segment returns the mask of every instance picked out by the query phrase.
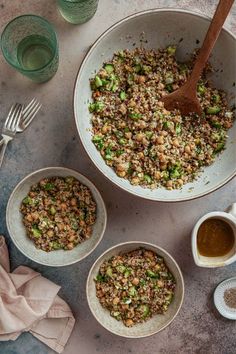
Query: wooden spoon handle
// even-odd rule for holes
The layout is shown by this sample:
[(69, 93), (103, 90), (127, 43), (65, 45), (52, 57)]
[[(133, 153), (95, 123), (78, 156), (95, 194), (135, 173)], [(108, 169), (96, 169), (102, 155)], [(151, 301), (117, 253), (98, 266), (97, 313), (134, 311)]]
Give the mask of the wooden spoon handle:
[(192, 72), (189, 80), (188, 81), (188, 89), (196, 91), (196, 86), (199, 79), (210, 55), (217, 39), (229, 12), (235, 0), (220, 0), (209, 28), (205, 38), (202, 46), (198, 55)]

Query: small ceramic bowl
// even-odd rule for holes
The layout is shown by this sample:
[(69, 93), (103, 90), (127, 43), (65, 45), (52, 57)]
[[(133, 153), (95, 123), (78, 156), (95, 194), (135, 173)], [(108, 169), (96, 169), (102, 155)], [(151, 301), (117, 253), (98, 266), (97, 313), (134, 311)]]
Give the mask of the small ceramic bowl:
[[(100, 194), (96, 187), (86, 177), (75, 171), (64, 167), (48, 167), (35, 171), (27, 176), (17, 184), (10, 196), (7, 206), (6, 215), (6, 219), (8, 231), (12, 240), (16, 246), (25, 256), (38, 263), (49, 266), (56, 266), (56, 267), (69, 265), (77, 262), (88, 256), (97, 246), (101, 240), (105, 231), (107, 219), (106, 207)], [(23, 199), (28, 193), (32, 185), (47, 177), (53, 177), (56, 176), (63, 177), (72, 176), (88, 187), (91, 191), (94, 199), (97, 205), (97, 218), (93, 228), (92, 236), (84, 242), (76, 246), (73, 250), (67, 251), (61, 250), (46, 252), (36, 248), (31, 240), (27, 237), (25, 228), (22, 221), (22, 215), (20, 212), (20, 206)]]
[[(184, 280), (179, 266), (169, 253), (156, 245), (144, 242), (134, 241), (122, 243), (108, 249), (95, 261), (89, 273), (87, 280), (87, 288), (86, 286), (87, 299), (90, 309), (94, 316), (101, 325), (109, 331), (117, 335), (128, 338), (140, 338), (149, 336), (157, 333), (169, 325), (177, 315), (181, 307), (184, 296)], [(109, 311), (102, 307), (96, 295), (96, 291), (94, 279), (95, 279), (99, 271), (101, 264), (106, 260), (117, 254), (124, 253), (140, 248), (141, 247), (151, 250), (163, 257), (166, 264), (175, 278), (176, 284), (175, 295), (167, 311), (164, 315), (157, 315), (143, 323), (135, 325), (129, 328), (124, 325), (122, 321), (118, 321), (110, 315)]]
[[(219, 211), (211, 212), (206, 214), (199, 219), (195, 225), (192, 231), (192, 237), (191, 241), (192, 245), (192, 253), (195, 264), (200, 267), (213, 268), (225, 266), (230, 264), (236, 261), (236, 202), (228, 208), (227, 212), (223, 212)], [(210, 218), (219, 219), (229, 224), (232, 229), (234, 233), (234, 244), (232, 248), (226, 255), (218, 257), (207, 257), (200, 254), (197, 247), (197, 236), (199, 228), (203, 222)]]
[(236, 309), (228, 306), (225, 301), (224, 299), (224, 295), (225, 291), (230, 290), (228, 289), (236, 288), (236, 277), (232, 277), (232, 278), (227, 279), (220, 283), (216, 288), (214, 294), (214, 303), (217, 309), (222, 316), (228, 319), (235, 320), (236, 320)]

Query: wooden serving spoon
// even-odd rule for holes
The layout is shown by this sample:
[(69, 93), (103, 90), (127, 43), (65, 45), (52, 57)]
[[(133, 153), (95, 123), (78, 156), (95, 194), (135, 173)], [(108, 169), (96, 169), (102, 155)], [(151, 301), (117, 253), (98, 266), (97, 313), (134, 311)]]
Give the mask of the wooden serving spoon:
[(220, 0), (211, 23), (205, 38), (202, 46), (197, 57), (196, 61), (191, 74), (189, 78), (185, 84), (180, 88), (174, 92), (163, 97), (164, 107), (169, 110), (179, 109), (182, 115), (187, 115), (190, 113), (196, 113), (201, 116), (202, 110), (197, 95), (197, 84), (210, 55), (224, 23), (231, 8), (235, 0)]

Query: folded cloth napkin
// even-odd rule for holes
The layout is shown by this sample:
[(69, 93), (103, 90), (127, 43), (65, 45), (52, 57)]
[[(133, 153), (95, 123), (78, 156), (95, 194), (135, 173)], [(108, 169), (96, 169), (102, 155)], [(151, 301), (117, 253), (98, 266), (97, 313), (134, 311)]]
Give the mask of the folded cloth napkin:
[(10, 269), (8, 249), (3, 236), (0, 236), (0, 341), (15, 340), (23, 332), (28, 331), (37, 338), (54, 350), (59, 353), (63, 351), (72, 331), (75, 321), (74, 317), (68, 305), (57, 294), (61, 287), (41, 276), (41, 274), (25, 266), (20, 266), (10, 273)]

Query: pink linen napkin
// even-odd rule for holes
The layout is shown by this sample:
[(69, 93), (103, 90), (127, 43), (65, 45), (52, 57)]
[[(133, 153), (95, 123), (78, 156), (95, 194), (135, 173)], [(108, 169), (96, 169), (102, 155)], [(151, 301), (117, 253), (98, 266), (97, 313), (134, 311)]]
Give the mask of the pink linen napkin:
[(75, 321), (74, 317), (68, 305), (57, 294), (60, 287), (49, 280), (41, 276), (41, 274), (25, 266), (20, 266), (10, 273), (9, 255), (4, 237), (0, 235), (0, 341), (15, 340), (23, 332), (28, 331), (37, 338), (54, 350), (59, 353), (63, 351), (72, 331)]

